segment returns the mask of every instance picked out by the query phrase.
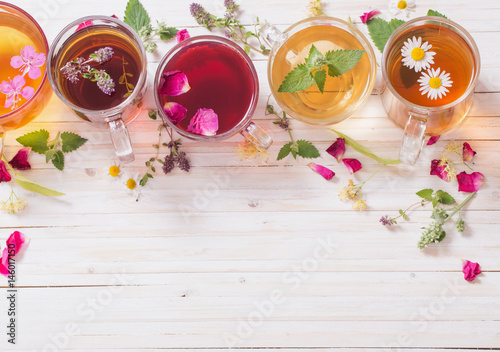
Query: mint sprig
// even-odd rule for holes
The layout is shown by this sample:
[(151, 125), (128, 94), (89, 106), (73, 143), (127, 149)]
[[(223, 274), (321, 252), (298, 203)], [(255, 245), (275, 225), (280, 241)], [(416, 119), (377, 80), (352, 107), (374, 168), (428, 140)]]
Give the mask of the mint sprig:
[(365, 51), (363, 50), (346, 50), (344, 49), (329, 51), (324, 55), (312, 44), (309, 54), (304, 63), (297, 65), (285, 78), (278, 89), (278, 92), (294, 92), (301, 91), (308, 88), (313, 85), (317, 85), (321, 93), (323, 94), (327, 76), (337, 77), (345, 73), (354, 67), (358, 63)]
[(62, 170), (64, 169), (64, 153), (68, 153), (76, 150), (88, 141), (77, 134), (70, 132), (58, 132), (56, 138), (49, 141), (49, 131), (42, 129), (41, 130), (28, 133), (16, 139), (21, 144), (26, 147), (31, 147), (33, 151), (39, 154), (45, 155), (47, 164), (50, 161), (57, 169)]
[(386, 43), (389, 38), (394, 31), (400, 26), (406, 22), (399, 19), (392, 19), (389, 23), (381, 18), (377, 17), (371, 19), (366, 23), (368, 28), (369, 33), (375, 45), (379, 50), (381, 52), (383, 52)]

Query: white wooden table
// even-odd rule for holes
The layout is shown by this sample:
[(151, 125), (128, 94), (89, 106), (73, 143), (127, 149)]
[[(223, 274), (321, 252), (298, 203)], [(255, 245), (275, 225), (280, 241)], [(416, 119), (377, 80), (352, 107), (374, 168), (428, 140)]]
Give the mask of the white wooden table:
[[(363, 187), (368, 207), (366, 212), (353, 211), (350, 204), (338, 201), (337, 192), (351, 178), (346, 169), (324, 151), (337, 136), (324, 128), (293, 122), (294, 136), (312, 141), (322, 153), (316, 162), (330, 167), (338, 174), (328, 183), (304, 165), (309, 161), (290, 158), (277, 162), (276, 155), (289, 136), (264, 115), (268, 93), (265, 57), (254, 55), (261, 91), (254, 119), (274, 135), (269, 161), (240, 161), (233, 151), (242, 139), (240, 135), (214, 145), (182, 140), (193, 169), (187, 174), (177, 169), (167, 176), (160, 173), (142, 190), (139, 202), (128, 194), (121, 182), (111, 183), (106, 171), (116, 160), (108, 133), (80, 121), (54, 96), (42, 115), (26, 127), (8, 134), (4, 153), (11, 156), (20, 147), (14, 138), (42, 127), (52, 132), (75, 131), (90, 140), (84, 147), (68, 156), (64, 173), (55, 169), (39, 155), (31, 155), (32, 170), (24, 175), (67, 194), (58, 200), (17, 191), (28, 199), (28, 207), (18, 215), (0, 214), (1, 244), (16, 229), (31, 237), (31, 244), (17, 264), (18, 310), (17, 345), (8, 344), (5, 332), (0, 339), (1, 351), (213, 351), (234, 347), (246, 351), (278, 351), (397, 350), (468, 350), (500, 348), (500, 162), (497, 154), (500, 148), (500, 3), (495, 0), (416, 0), (417, 10), (411, 17), (425, 14), (429, 8), (441, 11), (470, 31), (482, 54), (482, 70), (474, 107), (463, 125), (424, 152), (415, 168), (386, 167)], [(457, 186), (429, 175), (429, 165), (449, 140), (468, 141), (477, 152), (474, 169), (486, 175), (486, 183), (464, 213), (468, 228), (461, 236), (450, 226), (446, 240), (423, 251), (415, 247), (423, 226), (429, 225), (429, 207), (412, 212), (410, 220), (390, 229), (380, 226), (379, 218), (417, 201), (415, 192), (423, 188), (444, 189), (462, 201), (467, 195), (457, 193)], [(378, 85), (363, 110), (335, 127), (385, 157), (397, 157), (402, 132), (387, 119), (377, 93)], [(65, 25), (81, 16), (96, 14), (123, 16), (126, 1), (15, 0), (16, 4), (38, 18), (50, 42)], [(240, 1), (243, 23), (252, 24), (254, 14), (284, 28), (304, 17), (305, 0), (273, 1)], [(141, 0), (154, 20), (166, 20), (169, 25), (188, 29), (191, 36), (209, 33), (190, 17), (188, 1)], [(137, 160), (124, 171), (143, 174), (145, 161), (154, 155), (158, 123), (150, 120), (145, 110), (129, 127)], [(387, 0), (365, 1), (323, 1), (325, 13), (347, 20), (375, 8), (387, 11)], [(462, 279), (461, 258), (480, 263), (484, 272), (471, 284)], [(364, 168), (353, 177), (363, 181), (380, 167), (375, 162), (348, 149), (347, 156), (361, 159)], [(160, 43), (156, 55), (149, 55), (148, 69), (150, 85), (159, 60), (176, 41)], [(0, 305), (1, 332), (7, 325), (6, 280), (2, 279)], [(209, 11), (222, 13), (222, 0), (201, 2)], [(5, 199), (10, 187), (1, 185), (0, 193)], [(154, 101), (150, 95), (144, 105), (154, 109)]]

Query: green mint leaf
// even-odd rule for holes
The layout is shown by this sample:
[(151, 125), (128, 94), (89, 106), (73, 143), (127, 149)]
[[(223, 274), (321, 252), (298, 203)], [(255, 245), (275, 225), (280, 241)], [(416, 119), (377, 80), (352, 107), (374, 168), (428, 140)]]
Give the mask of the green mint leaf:
[(328, 75), (332, 77), (336, 77), (341, 75), (353, 68), (357, 64), (361, 58), (365, 51), (363, 50), (346, 50), (342, 49), (338, 50), (328, 51), (325, 56), (326, 63), (328, 67)]
[(54, 156), (57, 151), (58, 150), (52, 149), (48, 150), (45, 154), (46, 159), (46, 163), (51, 162), (49, 161), (53, 160)]
[(346, 144), (358, 152), (368, 157), (369, 157), (378, 162), (385, 165), (393, 165), (402, 163), (399, 160), (382, 158), (376, 155), (367, 148), (353, 139), (342, 133), (333, 129), (329, 129), (334, 132), (341, 138), (343, 138)]
[(250, 46), (247, 44), (244, 45), (244, 50), (247, 55), (249, 55), (251, 50)]
[(163, 40), (167, 40), (171, 39), (176, 36), (176, 35), (179, 30), (173, 27), (168, 27), (166, 28), (160, 32), (160, 39)]
[(428, 16), (435, 16), (444, 18), (449, 19), (444, 15), (442, 14), (437, 11), (429, 9), (427, 15)]
[(310, 49), (308, 57), (305, 60), (306, 66), (310, 69), (316, 68), (320, 68), (323, 64), (323, 62), (325, 58), (321, 52), (313, 45), (312, 45)]
[(286, 77), (278, 89), (278, 92), (295, 92), (300, 91), (306, 89), (310, 87), (313, 81), (313, 77), (310, 71), (305, 64), (300, 64), (294, 68)]
[(65, 194), (48, 188), (44, 187), (29, 179), (19, 174), (17, 174), (14, 180), (19, 186), (31, 192), (37, 193), (46, 196), (50, 196), (57, 197), (65, 195)]
[(432, 200), (433, 208), (436, 208), (439, 202), (439, 197), (435, 196)]
[(55, 152), (51, 160), (54, 166), (58, 169), (62, 171), (64, 168), (64, 155), (62, 151), (59, 150)]
[(322, 94), (324, 92), (324, 88), (327, 74), (326, 75), (326, 70), (318, 70), (314, 75), (314, 83), (317, 84), (318, 88)]
[(62, 152), (66, 153), (71, 152), (78, 149), (80, 147), (87, 142), (87, 139), (86, 139), (82, 137), (77, 134), (70, 132), (64, 132), (62, 133), (61, 133), (60, 137), (62, 141)]
[(138, 33), (142, 28), (150, 25), (151, 21), (143, 5), (137, 0), (129, 0), (126, 7), (125, 12), (124, 22), (130, 26)]
[(378, 17), (368, 20), (367, 25), (370, 36), (378, 49), (382, 52), (388, 39), (393, 32), (400, 26), (405, 22), (402, 20), (397, 19), (393, 19), (389, 22), (386, 21)]
[(42, 154), (49, 150), (48, 144), (49, 132), (43, 129), (42, 130), (31, 132), (17, 138), (16, 141), (26, 147), (31, 147), (33, 151), (37, 153)]
[(441, 190), (438, 190), (436, 193), (436, 198), (437, 198), (439, 203), (446, 205), (451, 205), (456, 203), (455, 199), (449, 194), (448, 193)]
[(416, 193), (417, 195), (418, 196), (426, 200), (432, 201), (433, 190), (431, 189), (422, 189)]
[(290, 142), (286, 144), (280, 149), (280, 150), (277, 157), (277, 160), (281, 160), (283, 159), (290, 154), (292, 145), (294, 143)]
[(310, 159), (317, 158), (321, 155), (320, 154), (318, 150), (311, 142), (304, 140), (299, 140), (297, 141), (298, 151), (298, 155), (304, 158), (308, 158)]
[(141, 179), (139, 183), (141, 186), (145, 186), (150, 178), (154, 178), (151, 174), (147, 173), (141, 178)]

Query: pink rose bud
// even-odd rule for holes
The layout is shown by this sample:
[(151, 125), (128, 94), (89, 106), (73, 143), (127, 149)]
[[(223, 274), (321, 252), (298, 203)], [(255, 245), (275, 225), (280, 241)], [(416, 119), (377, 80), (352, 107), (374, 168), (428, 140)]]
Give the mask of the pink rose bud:
[(163, 108), (164, 113), (165, 113), (169, 120), (173, 122), (174, 124), (178, 124), (180, 122), (185, 118), (186, 118), (187, 110), (184, 106), (175, 102), (166, 102)]
[(193, 116), (187, 129), (187, 131), (192, 133), (199, 134), (207, 136), (211, 136), (215, 135), (219, 127), (218, 122), (218, 115), (211, 109), (200, 108), (202, 109), (198, 109), (197, 113)]
[(367, 13), (364, 13), (360, 18), (362, 22), (362, 23), (366, 23), (366, 22), (374, 17), (379, 14), (380, 14), (380, 11), (378, 10), (373, 10)]
[(185, 40), (190, 38), (190, 36), (187, 30), (188, 29), (183, 29), (179, 31), (178, 31), (176, 36), (177, 40), (178, 44), (179, 43)]
[(11, 180), (11, 176), (8, 171), (7, 172), (6, 166), (3, 160), (0, 160), (0, 183), (3, 182), (10, 182)]
[(480, 269), (480, 265), (477, 263), (470, 262), (469, 260), (465, 260), (464, 262), (463, 260), (463, 267), (464, 279), (467, 281), (473, 281), (476, 277), (476, 276), (482, 272)]
[(327, 180), (331, 180), (335, 174), (333, 171), (323, 166), (322, 166), (312, 162), (307, 165), (312, 170), (318, 173), (324, 178)]
[(436, 135), (438, 136), (434, 136), (430, 137), (426, 145), (428, 145), (429, 146), (434, 144), (439, 140), (440, 136), (441, 135)]
[(481, 186), (482, 186), (484, 178), (483, 174), (479, 172), (473, 172), (472, 174), (468, 174), (464, 171), (457, 175), (457, 179), (459, 186), (458, 190), (463, 192), (472, 193), (478, 191)]
[(349, 171), (351, 175), (352, 174), (358, 171), (362, 168), (362, 164), (356, 159), (343, 159), (342, 161)]
[(28, 159), (31, 149), (31, 147), (24, 147), (23, 149), (22, 147), (9, 163), (14, 169), (21, 170), (27, 170), (31, 169), (31, 165), (29, 164)]
[(463, 145), (463, 150), (462, 157), (464, 162), (471, 162), (476, 153), (467, 142), (464, 142)]
[(185, 93), (190, 90), (190, 88), (187, 77), (183, 72), (179, 71), (170, 71), (172, 72), (167, 72), (163, 74), (160, 82), (159, 94), (162, 95), (173, 96), (177, 96)]
[(346, 149), (345, 148), (345, 143), (344, 139), (340, 138), (336, 138), (338, 139), (325, 151), (336, 159), (338, 163), (342, 159)]
[(441, 165), (440, 167), (440, 160), (436, 159), (435, 159), (431, 161), (431, 168), (430, 175), (435, 175), (442, 179), (446, 181), (450, 181), (450, 178), (447, 171), (445, 171), (447, 165)]

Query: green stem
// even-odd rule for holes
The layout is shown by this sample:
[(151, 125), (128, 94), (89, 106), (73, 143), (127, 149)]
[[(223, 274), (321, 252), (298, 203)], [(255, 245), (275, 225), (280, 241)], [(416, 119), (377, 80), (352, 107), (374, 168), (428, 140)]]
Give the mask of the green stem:
[(447, 217), (444, 221), (445, 222), (447, 221), (463, 208), (473, 197), (478, 192), (473, 192), (475, 193), (471, 193), (459, 206), (455, 207), (453, 212), (449, 215)]
[(388, 166), (384, 164), (382, 167), (381, 167), (374, 173), (363, 182), (359, 185), (359, 188), (363, 187), (363, 185), (373, 177), (380, 171), (385, 167)]
[(395, 220), (403, 216), (412, 208), (418, 205), (424, 206), (424, 205), (429, 203), (431, 201), (426, 200), (422, 200), (422, 201), (415, 203), (411, 205), (403, 211), (404, 212), (391, 220)]
[(48, 145), (50, 149), (61, 144), (60, 137), (61, 133), (62, 132), (58, 131), (56, 137), (52, 140), (47, 142), (47, 146)]
[(294, 138), (293, 137), (291, 133), (291, 129), (288, 129), (288, 132), (290, 137), (293, 144), (295, 144)]

